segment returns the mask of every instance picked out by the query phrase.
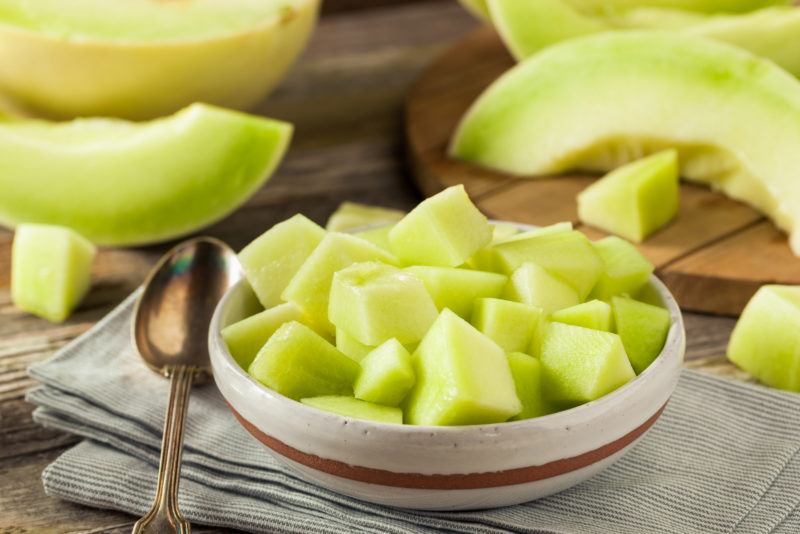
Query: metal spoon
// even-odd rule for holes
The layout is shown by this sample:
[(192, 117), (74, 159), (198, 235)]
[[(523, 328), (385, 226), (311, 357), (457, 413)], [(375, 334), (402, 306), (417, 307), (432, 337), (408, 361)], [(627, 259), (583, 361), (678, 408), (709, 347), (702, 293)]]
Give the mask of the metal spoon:
[(156, 496), (151, 510), (134, 525), (132, 533), (190, 533), (190, 525), (182, 516), (178, 508), (178, 492), (184, 423), (191, 385), (206, 382), (211, 374), (207, 342), (209, 323), (216, 305), (225, 292), (242, 276), (235, 253), (225, 243), (213, 238), (201, 237), (181, 243), (164, 256), (150, 273), (134, 310), (133, 337), (134, 343), (143, 360), (153, 371), (171, 379), (171, 391), (165, 419)]

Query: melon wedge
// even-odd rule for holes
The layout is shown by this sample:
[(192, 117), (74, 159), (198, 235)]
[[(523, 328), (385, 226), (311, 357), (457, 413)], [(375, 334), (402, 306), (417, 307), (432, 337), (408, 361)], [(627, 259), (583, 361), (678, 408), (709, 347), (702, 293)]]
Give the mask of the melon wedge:
[(522, 175), (552, 174), (576, 168), (605, 171), (650, 153), (672, 147), (678, 149), (682, 177), (707, 184), (764, 212), (789, 234), (793, 251), (800, 254), (800, 232), (795, 232), (800, 211), (800, 111), (800, 82), (772, 63), (731, 46), (707, 40), (653, 32), (624, 32), (599, 34), (561, 43), (516, 66), (488, 87), (464, 117), (452, 141), (451, 152), (457, 158), (510, 173)]
[(23, 221), (68, 226), (95, 243), (105, 245), (139, 245), (167, 240), (186, 234), (220, 219), (241, 204), (266, 181), (281, 160), (289, 144), (292, 128), (288, 123), (242, 114), (197, 103), (170, 117), (145, 123), (133, 123), (101, 119), (88, 119), (58, 124), (35, 121), (11, 121), (0, 124), (0, 224), (11, 227)]
[(283, 77), (303, 48), (314, 27), (319, 0), (196, 0), (176, 2), (149, 0), (115, 0), (113, 7), (104, 0), (35, 0), (4, 0), (0, 5), (0, 90), (30, 111), (54, 117), (111, 116), (135, 119), (151, 118), (171, 113), (194, 102), (205, 102), (238, 109), (248, 109), (260, 101)]

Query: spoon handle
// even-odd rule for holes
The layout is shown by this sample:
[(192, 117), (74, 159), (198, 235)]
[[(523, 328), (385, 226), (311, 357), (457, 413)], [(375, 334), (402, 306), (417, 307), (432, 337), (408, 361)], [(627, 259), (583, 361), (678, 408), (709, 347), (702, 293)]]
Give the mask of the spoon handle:
[(190, 523), (183, 518), (178, 508), (178, 494), (184, 423), (192, 383), (196, 371), (186, 366), (176, 366), (170, 371), (171, 379), (171, 390), (165, 420), (161, 451), (158, 482), (155, 499), (151, 510), (135, 524), (132, 530), (132, 534), (190, 533)]

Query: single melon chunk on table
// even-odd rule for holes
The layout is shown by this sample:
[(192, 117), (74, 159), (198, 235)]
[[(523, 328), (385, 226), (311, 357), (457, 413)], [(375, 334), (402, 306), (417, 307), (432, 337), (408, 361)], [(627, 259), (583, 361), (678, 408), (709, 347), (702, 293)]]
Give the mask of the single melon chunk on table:
[(249, 374), (260, 383), (287, 397), (297, 400), (308, 397), (331, 395), (352, 395), (352, 386), (360, 371), (359, 364), (342, 353), (309, 327), (293, 320), (284, 324), (273, 334), (258, 353), (248, 370)]
[(540, 358), (543, 376), (543, 389), (546, 400), (566, 406), (572, 406), (597, 399), (615, 390), (635, 377), (635, 373), (628, 358), (619, 335), (556, 322), (552, 322), (547, 326), (542, 345)]
[(592, 243), (603, 262), (603, 270), (590, 296), (603, 300), (610, 300), (614, 295), (625, 294), (632, 295), (637, 293), (648, 281), (655, 267), (631, 244), (615, 236), (610, 236)]
[(551, 321), (603, 331), (612, 331), (612, 310), (611, 305), (606, 302), (599, 300), (592, 300), (574, 306), (556, 311), (550, 317)]
[(522, 406), (518, 397), (506, 354), (499, 346), (464, 320), (446, 308), (431, 328), (413, 355), (416, 382), (405, 402), (406, 423), (418, 425), (465, 425), (503, 422), (521, 412)]
[(800, 392), (800, 311), (800, 286), (767, 285), (760, 288), (746, 306), (734, 329), (728, 346), (727, 355), (730, 360), (766, 385), (785, 390)]
[(461, 265), (477, 251), (488, 244), (492, 237), (492, 230), (486, 218), (471, 202), (462, 184), (449, 188), (423, 201), (394, 226), (388, 236), (393, 251), (406, 265), (431, 265), (449, 267), (455, 267)]
[(359, 362), (370, 352), (377, 347), (361, 343), (341, 328), (336, 328), (335, 341), (337, 349), (355, 361)]
[(294, 303), (309, 316), (314, 323), (323, 327), (330, 333), (334, 333), (334, 327), (328, 319), (329, 296), (334, 275), (338, 271), (355, 263), (373, 261), (394, 264), (397, 260), (389, 253), (362, 239), (346, 234), (332, 232), (327, 234), (306, 260), (286, 287), (281, 296), (283, 300)]
[(561, 309), (577, 305), (581, 300), (574, 288), (535, 263), (528, 262), (523, 264), (514, 271), (504, 292), (504, 298), (541, 308), (548, 314)]
[(86, 239), (72, 230), (63, 227), (33, 224), (24, 224), (17, 227), (12, 246), (11, 271), (11, 300), (17, 307), (53, 322), (63, 322), (89, 290), (90, 284), (91, 267), (96, 251), (95, 247)]
[(329, 218), (326, 224), (327, 231), (344, 232), (350, 230), (366, 228), (372, 226), (387, 225), (395, 223), (402, 219), (406, 215), (403, 211), (394, 209), (362, 204), (354, 202), (343, 202), (334, 212)]
[(670, 314), (666, 309), (625, 297), (613, 297), (612, 303), (615, 327), (617, 332), (621, 338), (626, 352), (634, 370), (638, 374), (645, 370), (661, 352), (671, 325)]
[(502, 274), (457, 268), (422, 266), (411, 266), (404, 270), (422, 281), (439, 311), (447, 308), (463, 318), (469, 319), (472, 313), (473, 305), (476, 299), (487, 297), (499, 297), (503, 291), (508, 281), (508, 277)]
[(379, 262), (365, 262), (352, 265), (334, 274), (330, 293), (328, 318), (338, 329), (342, 329), (360, 343), (376, 346), (391, 338), (395, 338), (402, 343), (414, 343), (422, 339), (438, 315), (435, 304), (422, 281), (406, 271)]
[(362, 419), (391, 424), (403, 424), (403, 414), (401, 409), (396, 407), (385, 406), (346, 396), (321, 396), (319, 397), (304, 398), (300, 401), (306, 405), (322, 410), (357, 419)]
[(514, 381), (517, 395), (522, 405), (522, 411), (510, 420), (521, 420), (541, 416), (550, 413), (542, 394), (542, 383), (541, 364), (538, 359), (520, 352), (511, 352), (507, 356)]
[(398, 406), (406, 396), (415, 381), (415, 377), (410, 354), (400, 342), (393, 338), (380, 345), (361, 360), (361, 372), (356, 380), (354, 387), (355, 398), (387, 406)]
[(527, 351), (538, 332), (544, 313), (541, 308), (522, 303), (496, 298), (480, 298), (475, 301), (471, 322), (476, 328), (496, 343), (506, 352), (520, 352)]
[(301, 214), (297, 214), (289, 219), (277, 224), (247, 245), (238, 255), (246, 277), (262, 305), (266, 308), (274, 307), (281, 302), (281, 294), (298, 270), (325, 235), (325, 230)]
[(641, 242), (648, 236), (672, 220), (678, 212), (679, 200), (679, 172), (677, 150), (668, 150), (622, 166), (592, 184), (577, 196), (579, 218), (585, 223), (626, 238), (632, 241)]

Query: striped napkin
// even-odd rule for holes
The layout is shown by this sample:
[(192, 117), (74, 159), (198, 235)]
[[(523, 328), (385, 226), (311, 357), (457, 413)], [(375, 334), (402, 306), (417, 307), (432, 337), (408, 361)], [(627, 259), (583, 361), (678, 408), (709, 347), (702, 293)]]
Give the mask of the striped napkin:
[[(463, 533), (528, 532), (534, 533), (760, 533), (797, 534), (800, 524), (800, 396), (684, 371), (675, 393), (662, 417), (639, 443), (615, 465), (585, 483), (551, 497), (507, 508), (470, 512), (414, 512), (374, 505), (344, 497), (302, 481), (270, 458), (261, 445), (236, 423), (213, 384), (195, 390), (190, 401), (179, 506), (192, 523), (262, 532), (335, 533), (350, 532), (391, 533), (447, 531)], [(86, 438), (45, 469), (42, 476), (46, 494), (96, 507), (120, 510), (139, 516), (147, 510), (154, 494), (162, 423), (169, 383), (143, 367), (130, 343), (130, 322), (135, 293), (92, 329), (45, 362), (32, 366), (28, 372), (43, 384), (29, 393), (28, 400), (38, 406), (33, 417), (41, 424)]]

